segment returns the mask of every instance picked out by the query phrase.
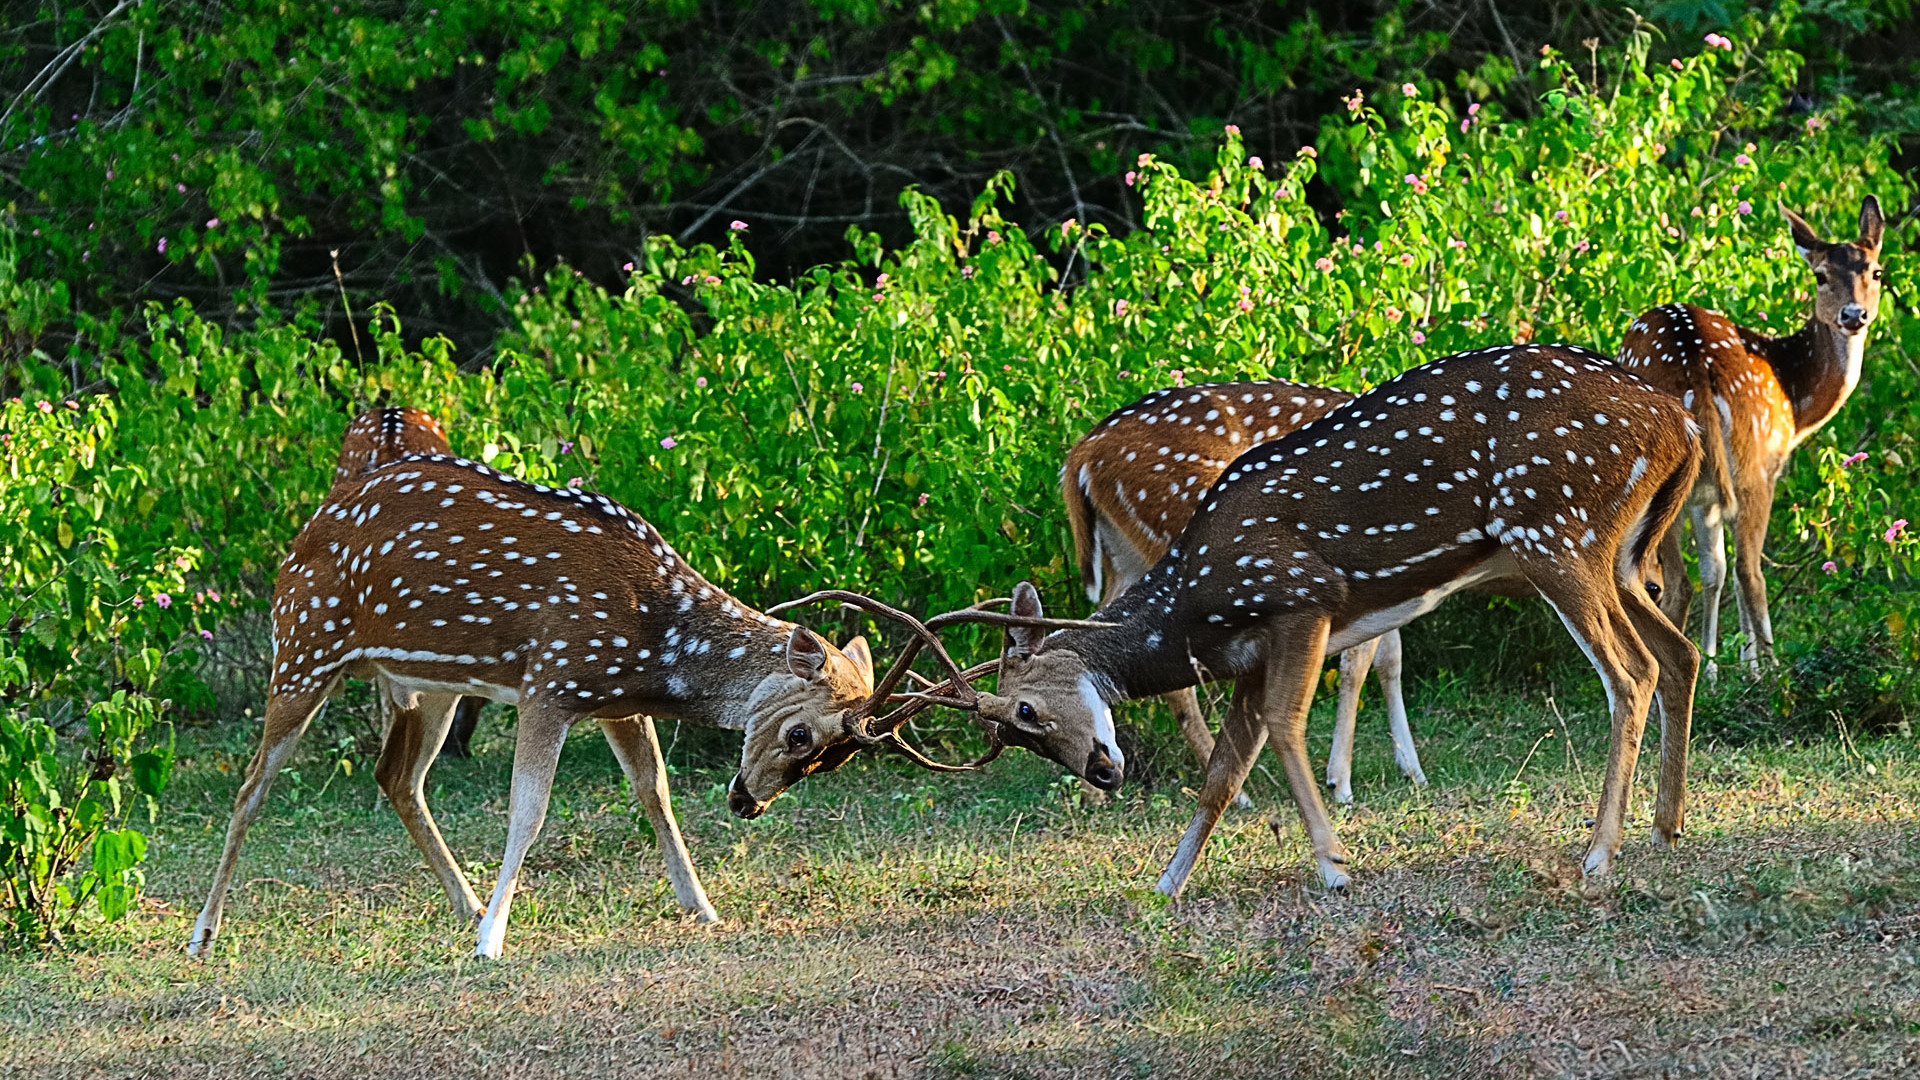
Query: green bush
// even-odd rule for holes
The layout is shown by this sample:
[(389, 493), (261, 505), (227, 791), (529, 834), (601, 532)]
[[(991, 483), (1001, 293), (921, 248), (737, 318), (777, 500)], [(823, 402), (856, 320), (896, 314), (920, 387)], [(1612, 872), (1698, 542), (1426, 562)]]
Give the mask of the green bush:
[[(1261, 162), (1230, 128), (1209, 175), (1195, 180), (1144, 154), (1121, 179), (1141, 199), (1143, 228), (1123, 237), (1072, 222), (1047, 234), (1056, 264), (1006, 217), (1011, 182), (991, 183), (963, 218), (911, 191), (902, 199), (915, 239), (890, 251), (873, 234), (850, 232), (855, 257), (783, 285), (762, 283), (739, 230), (720, 248), (653, 241), (615, 294), (563, 266), (511, 298), (513, 325), (478, 374), (462, 374), (442, 339), (409, 350), (391, 311), (377, 312), (353, 357), (303, 323), (225, 330), (182, 303), (146, 310), (147, 338), (99, 358), (119, 415), (118, 435), (66, 505), (99, 506), (120, 550), (115, 613), (145, 588), (123, 575), (187, 555), (196, 589), (262, 607), (279, 556), (326, 490), (338, 438), (351, 414), (373, 401), (420, 405), (443, 418), (457, 451), (534, 479), (583, 482), (641, 511), (715, 579), (761, 605), (828, 584), (854, 586), (917, 610), (960, 606), (1033, 576), (1063, 610), (1076, 607), (1056, 473), (1065, 449), (1108, 409), (1166, 383), (1280, 375), (1358, 389), (1446, 352), (1533, 336), (1612, 349), (1635, 314), (1681, 299), (1721, 308), (1748, 325), (1790, 330), (1807, 310), (1811, 283), (1772, 207), (1780, 199), (1839, 234), (1854, 221), (1863, 193), (1902, 205), (1908, 186), (1887, 164), (1891, 143), (1861, 134), (1845, 114), (1778, 120), (1795, 68), (1786, 53), (1749, 65), (1732, 49), (1650, 66), (1642, 39), (1576, 67), (1549, 53), (1539, 61), (1555, 87), (1531, 120), (1439, 99), (1411, 84), (1377, 105), (1356, 96), (1292, 162)], [(1836, 572), (1786, 581), (1782, 637), (1811, 636), (1843, 606), (1877, 605), (1895, 655), (1918, 656), (1910, 540), (1883, 537), (1914, 497), (1912, 474), (1890, 463), (1832, 472), (1865, 439), (1893, 445), (1920, 427), (1910, 363), (1920, 328), (1895, 287), (1885, 302), (1857, 400), (1802, 451), (1781, 492), (1775, 558), (1803, 569), (1832, 558)], [(193, 624), (157, 622), (151, 632), (172, 673), (191, 662)], [(1316, 176), (1339, 191), (1346, 207), (1329, 229), (1309, 200)], [(1908, 262), (1898, 232), (1884, 256), (1896, 284)]]

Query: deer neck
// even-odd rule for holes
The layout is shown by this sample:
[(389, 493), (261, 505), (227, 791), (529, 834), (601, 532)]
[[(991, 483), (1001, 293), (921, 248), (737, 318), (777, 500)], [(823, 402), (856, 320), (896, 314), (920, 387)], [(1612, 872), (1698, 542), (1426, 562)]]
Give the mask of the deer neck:
[(770, 678), (790, 678), (785, 657), (791, 625), (748, 607), (717, 588), (703, 582), (684, 593), (642, 599), (631, 632), (638, 659), (637, 677), (646, 683), (637, 693), (655, 713), (707, 726), (744, 730), (751, 704)]
[(1795, 413), (1796, 444), (1819, 430), (1844, 404), (1857, 385), (1861, 375), (1866, 333), (1848, 334), (1810, 317), (1801, 330), (1785, 338), (1769, 338), (1749, 331), (1750, 339), (1758, 342), (1762, 356), (1772, 368)]
[[(1095, 690), (1108, 702), (1153, 697), (1191, 687), (1208, 679), (1237, 673), (1227, 641), (1198, 642), (1186, 633), (1176, 611), (1169, 614), (1163, 595), (1152, 584), (1157, 574), (1150, 572), (1143, 580), (1089, 618), (1114, 625), (1108, 628), (1060, 631), (1047, 638), (1047, 648), (1072, 650), (1085, 661)], [(1177, 568), (1165, 570), (1167, 577), (1177, 573)]]

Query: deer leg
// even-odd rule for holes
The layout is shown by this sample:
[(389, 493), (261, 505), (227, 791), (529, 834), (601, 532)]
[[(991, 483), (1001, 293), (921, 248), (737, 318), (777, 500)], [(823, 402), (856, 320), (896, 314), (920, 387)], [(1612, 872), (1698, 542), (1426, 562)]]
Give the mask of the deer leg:
[(1758, 675), (1761, 658), (1772, 658), (1773, 644), (1766, 585), (1762, 563), (1773, 493), (1771, 483), (1756, 485), (1756, 489), (1740, 493), (1741, 516), (1734, 521), (1736, 595), (1742, 630), (1746, 637), (1741, 658), (1749, 665), (1750, 674)]
[(1269, 634), (1262, 710), (1274, 751), (1280, 757), (1326, 886), (1330, 889), (1342, 889), (1349, 883), (1345, 868), (1351, 857), (1335, 834), (1317, 785), (1313, 781), (1306, 745), (1306, 725), (1316, 677), (1324, 657), (1330, 622), (1324, 615), (1276, 622)]
[(1692, 596), (1691, 580), (1685, 566), (1681, 542), (1681, 522), (1677, 520), (1662, 538), (1658, 550), (1661, 572), (1661, 594), (1658, 606), (1665, 617), (1677, 628), (1685, 633)]
[(1578, 573), (1555, 574), (1550, 571), (1530, 578), (1555, 610), (1600, 677), (1608, 699), (1612, 717), (1610, 750), (1598, 812), (1583, 868), (1589, 877), (1607, 873), (1621, 844), (1633, 776), (1657, 672), (1654, 658), (1642, 643), (1621, 607), (1620, 588), (1610, 581), (1600, 583)]
[(1338, 804), (1352, 803), (1351, 768), (1357, 722), (1365, 681), (1381, 643), (1381, 638), (1373, 638), (1352, 647), (1341, 653), (1339, 690), (1332, 744), (1327, 765), (1326, 784), (1333, 789), (1333, 799)]
[(1637, 588), (1622, 585), (1622, 601), (1632, 625), (1658, 665), (1656, 699), (1660, 712), (1661, 729), (1659, 782), (1654, 817), (1654, 842), (1670, 847), (1678, 842), (1683, 827), (1693, 693), (1699, 665), (1699, 654), (1683, 632), (1676, 628)]
[(640, 799), (665, 857), (667, 878), (681, 908), (695, 913), (700, 922), (714, 923), (720, 921), (702, 886), (674, 816), (665, 766), (652, 718), (644, 715), (622, 719), (601, 719), (600, 726), (635, 794)]
[(1412, 784), (1425, 786), (1428, 782), (1421, 767), (1402, 691), (1403, 652), (1399, 629), (1394, 629), (1381, 636), (1376, 656), (1375, 671), (1386, 701), (1396, 764)]
[(1725, 552), (1724, 528), (1717, 505), (1692, 508), (1692, 523), (1697, 550), (1703, 611), (1703, 646), (1706, 657), (1707, 673), (1710, 680), (1714, 677), (1718, 645), (1720, 603), (1727, 570)]
[(427, 806), (424, 793), (425, 780), (452, 719), (458, 697), (451, 694), (417, 694), (410, 703), (396, 703), (374, 774), (381, 790), (445, 890), (457, 918), (469, 925), (481, 915), (481, 904), (447, 846)]
[(546, 704), (524, 703), (520, 706), (509, 802), (509, 832), (496, 886), (479, 926), (476, 957), (498, 958), (502, 952), (511, 904), (521, 867), (544, 821), (552, 784), (572, 715)]
[(441, 753), (453, 758), (466, 759), (472, 757), (471, 742), (477, 728), (477, 724), (485, 699), (471, 696), (462, 696), (455, 710)]
[[(1192, 750), (1200, 767), (1206, 770), (1215, 747), (1215, 740), (1208, 727), (1205, 714), (1199, 702), (1196, 686), (1163, 695), (1163, 699), (1173, 711), (1180, 731)], [(1244, 791), (1235, 791), (1232, 802), (1237, 809), (1252, 809), (1254, 804)]]
[(273, 779), (293, 754), (299, 739), (324, 704), (330, 687), (271, 696), (267, 705), (260, 746), (249, 765), (235, 800), (233, 813), (208, 897), (192, 931), (188, 951), (191, 956), (204, 956), (218, 933), (224, 903), (244, 838), (264, 806)]
[(1177, 899), (1195, 866), (1200, 852), (1234, 794), (1242, 787), (1268, 734), (1258, 715), (1263, 677), (1257, 672), (1237, 679), (1227, 715), (1222, 724), (1220, 736), (1208, 761), (1207, 777), (1199, 797), (1199, 805), (1172, 858), (1156, 884), (1157, 891)]

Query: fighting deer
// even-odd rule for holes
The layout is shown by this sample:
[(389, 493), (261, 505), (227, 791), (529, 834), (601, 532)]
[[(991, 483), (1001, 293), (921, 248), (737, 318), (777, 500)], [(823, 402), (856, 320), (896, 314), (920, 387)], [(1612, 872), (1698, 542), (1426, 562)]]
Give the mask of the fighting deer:
[[(1476, 581), (1520, 576), (1550, 603), (1600, 676), (1611, 710), (1611, 747), (1584, 871), (1605, 874), (1620, 848), (1630, 786), (1649, 703), (1661, 705), (1661, 763), (1654, 821), (1655, 840), (1672, 845), (1682, 830), (1690, 708), (1699, 654), (1646, 595), (1653, 546), (1679, 514), (1699, 468), (1698, 428), (1681, 402), (1640, 382), (1596, 353), (1574, 347), (1511, 345), (1453, 356), (1410, 370), (1298, 430), (1251, 450), (1231, 464), (1164, 559), (1092, 618), (1106, 626), (1053, 633), (1011, 624), (1005, 635), (997, 693), (970, 695), (994, 742), (1034, 749), (1103, 789), (1120, 784), (1125, 763), (1112, 735), (1111, 702), (1166, 693), (1195, 682), (1199, 668), (1235, 684), (1196, 813), (1157, 887), (1178, 896), (1217, 821), (1270, 737), (1280, 757), (1323, 879), (1331, 889), (1346, 885), (1349, 854), (1335, 835), (1305, 757), (1304, 727), (1317, 672), (1325, 656), (1404, 624)], [(1013, 593), (1013, 619), (1044, 617), (1039, 594), (1024, 581)], [(947, 623), (981, 621), (966, 611), (939, 617)]]
[[(1812, 313), (1797, 334), (1774, 338), (1692, 305), (1667, 305), (1647, 312), (1632, 324), (1618, 354), (1618, 363), (1653, 385), (1683, 400), (1705, 431), (1703, 469), (1688, 504), (1698, 555), (1704, 611), (1704, 645), (1710, 672), (1718, 651), (1719, 607), (1726, 576), (1725, 524), (1732, 522), (1739, 625), (1745, 640), (1741, 658), (1754, 667), (1774, 644), (1761, 561), (1775, 488), (1793, 449), (1829, 421), (1849, 398), (1860, 378), (1867, 329), (1877, 313), (1883, 273), (1878, 260), (1885, 223), (1878, 201), (1869, 195), (1862, 203), (1856, 240), (1829, 244), (1793, 211), (1781, 206), (1797, 249), (1814, 273), (1816, 290)], [(1662, 539), (1661, 562), (1673, 568), (1661, 606), (1675, 623), (1684, 624), (1690, 599), (1677, 528)]]
[[(368, 409), (353, 420), (344, 434), (334, 476), (334, 489), (358, 482), (378, 467), (409, 456), (453, 455), (442, 426), (429, 412), (415, 408), (387, 406)], [(457, 706), (441, 751), (454, 757), (468, 758), (483, 699), (462, 695)], [(384, 734), (391, 720), (390, 695), (379, 695)]]
[[(1164, 556), (1214, 482), (1241, 453), (1307, 424), (1355, 397), (1349, 392), (1279, 380), (1210, 384), (1160, 390), (1113, 412), (1070, 449), (1062, 469), (1061, 486), (1082, 583), (1091, 602), (1109, 604), (1134, 584)], [(1401, 692), (1401, 644), (1398, 629), (1343, 651), (1334, 738), (1326, 775), (1336, 803), (1350, 803), (1353, 738), (1365, 677), (1374, 664), (1386, 702), (1396, 763), (1415, 784), (1425, 784)], [(1181, 731), (1203, 769), (1215, 746), (1193, 687), (1164, 695)], [(1244, 793), (1235, 793), (1240, 806), (1251, 806)]]
[[(245, 774), (208, 900), (193, 930), (189, 951), (203, 955), (215, 938), (242, 841), (309, 722), (346, 676), (381, 681), (395, 702), (395, 718), (375, 771), (379, 783), (462, 918), (479, 918), (477, 955), (500, 956), (516, 881), (542, 823), (565, 736), (574, 722), (596, 718), (660, 840), (676, 901), (704, 921), (716, 920), (677, 828), (651, 716), (668, 716), (720, 727), (775, 726), (795, 746), (869, 697), (874, 682), (870, 655), (862, 638), (838, 650), (803, 628), (754, 610), (703, 579), (645, 521), (603, 495), (523, 483), (474, 462), (436, 455), (403, 459), (334, 491), (296, 539), (275, 583), (273, 666), (261, 745)], [(495, 889), (484, 909), (443, 841), (423, 798), (425, 778), (461, 694), (514, 704), (518, 711), (507, 842)]]

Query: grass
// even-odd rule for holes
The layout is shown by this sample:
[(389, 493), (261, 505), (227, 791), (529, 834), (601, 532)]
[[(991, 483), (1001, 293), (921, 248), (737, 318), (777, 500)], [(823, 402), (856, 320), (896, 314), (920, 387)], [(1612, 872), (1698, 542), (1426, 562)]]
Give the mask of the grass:
[[(1376, 704), (1363, 717), (1355, 807), (1339, 823), (1358, 860), (1353, 890), (1338, 897), (1321, 890), (1272, 757), (1250, 786), (1260, 809), (1230, 814), (1180, 904), (1149, 891), (1190, 812), (1193, 775), (1161, 715), (1139, 749), (1151, 779), (1093, 808), (1045, 762), (1015, 752), (980, 777), (936, 778), (877, 761), (803, 784), (758, 822), (736, 822), (724, 810), (725, 769), (682, 767), (674, 782), (679, 813), (723, 924), (698, 927), (677, 914), (645, 823), (627, 807), (610, 753), (592, 731), (575, 735), (500, 963), (482, 963), (365, 771), (333, 774), (317, 731), (248, 843), (216, 957), (191, 963), (183, 951), (255, 733), (243, 724), (181, 732), (182, 763), (153, 847), (146, 909), (72, 952), (0, 958), (0, 1076), (695, 1076), (948, 1077), (1903, 1076), (1920, 1066), (1920, 745), (1907, 738), (1697, 746), (1687, 840), (1676, 853), (1646, 842), (1651, 770), (1643, 765), (1631, 842), (1609, 882), (1585, 885), (1576, 870), (1606, 737), (1597, 690), (1569, 671), (1570, 695), (1414, 686), (1415, 726), (1434, 788), (1413, 791), (1394, 772)], [(437, 767), (432, 805), (483, 894), (504, 838), (509, 740), (490, 716), (475, 759)], [(1316, 754), (1325, 750), (1327, 716), (1316, 713)]]

